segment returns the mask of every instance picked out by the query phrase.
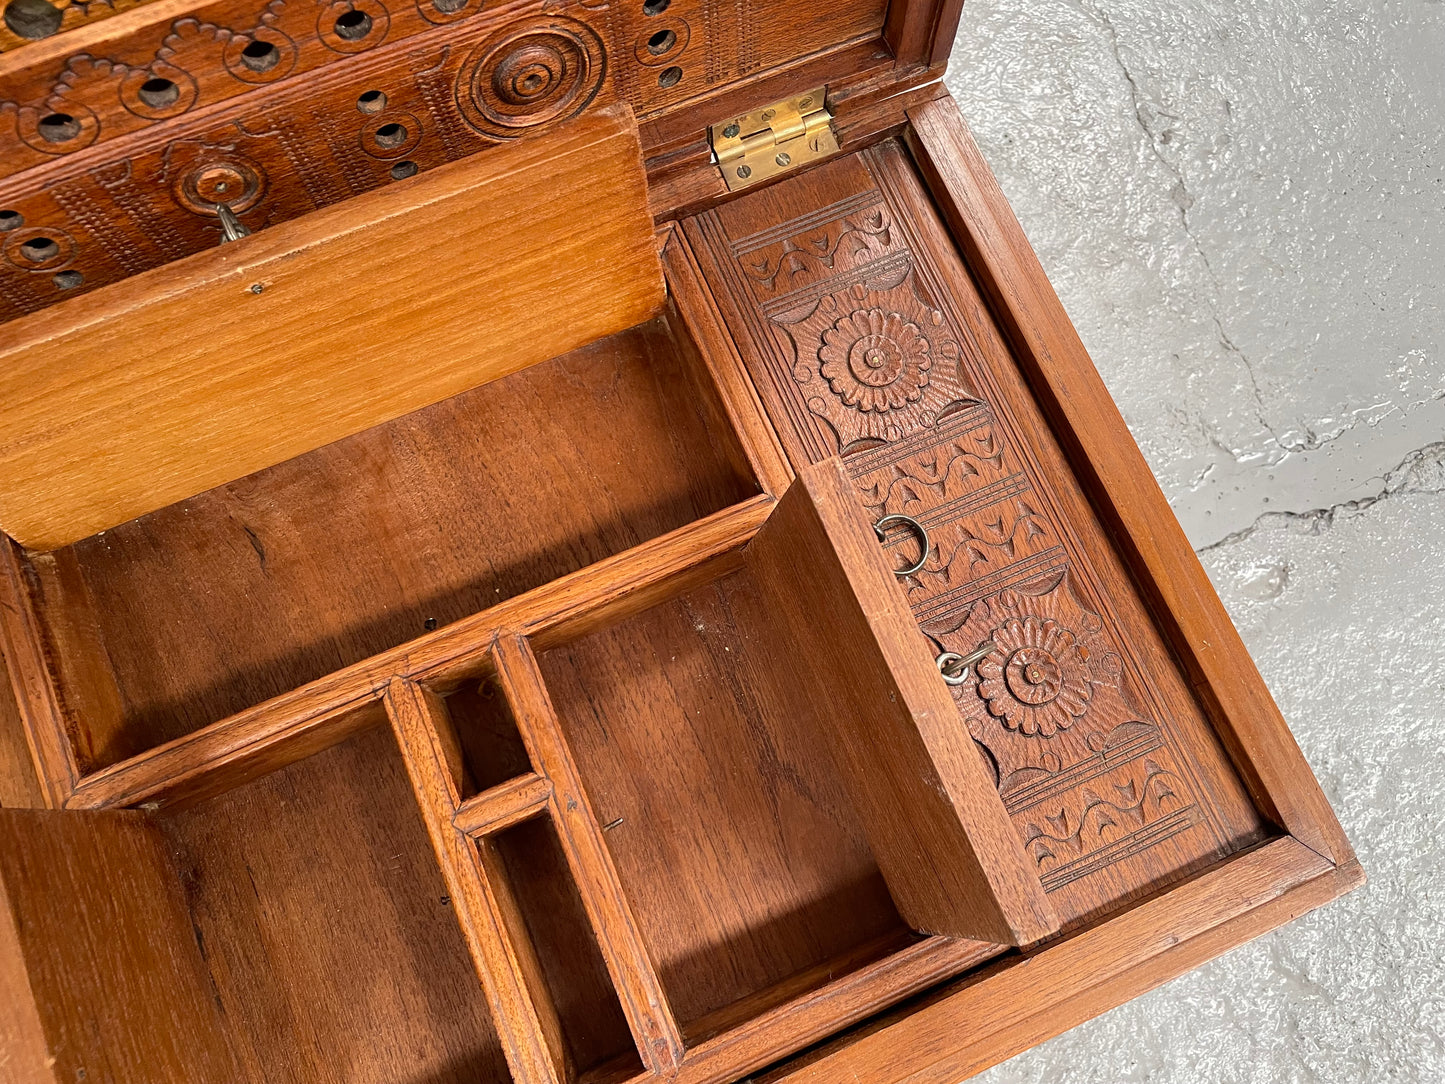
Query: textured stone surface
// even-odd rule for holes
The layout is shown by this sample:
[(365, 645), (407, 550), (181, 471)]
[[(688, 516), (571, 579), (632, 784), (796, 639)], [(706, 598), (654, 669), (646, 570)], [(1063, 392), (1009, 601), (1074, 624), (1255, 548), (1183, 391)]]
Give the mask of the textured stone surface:
[(1439, 0), (968, 0), (948, 81), (1092, 354), (1358, 849), (1372, 882), (1353, 895), (989, 1072), (988, 1084), (1145, 1081), (1167, 1084), (1445, 1082), (1445, 755), (1436, 731), (1445, 719), (1445, 8)]

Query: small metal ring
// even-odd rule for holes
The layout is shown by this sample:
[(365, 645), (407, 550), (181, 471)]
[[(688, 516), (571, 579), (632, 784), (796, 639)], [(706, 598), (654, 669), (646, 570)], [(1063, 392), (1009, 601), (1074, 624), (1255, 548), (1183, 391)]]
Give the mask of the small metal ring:
[[(989, 640), (981, 644), (972, 652), (966, 656), (950, 651), (945, 651), (937, 656), (936, 661), (938, 668), (946, 683), (952, 686), (964, 685), (968, 680), (970, 668), (994, 651), (996, 647), (995, 641)], [(950, 674), (950, 670), (956, 668), (956, 673)]]
[[(969, 666), (962, 655), (954, 652), (943, 652), (936, 657), (936, 664), (945, 683), (951, 686), (959, 686), (967, 683), (969, 675)], [(961, 665), (956, 674), (949, 674), (951, 668)]]
[(923, 569), (931, 554), (931, 541), (925, 527), (917, 520), (910, 516), (902, 514), (891, 514), (883, 517), (874, 524), (874, 530), (880, 542), (885, 541), (885, 525), (900, 523), (909, 527), (920, 540), (922, 552), (916, 563), (903, 569), (893, 569), (895, 576), (904, 577), (911, 575)]

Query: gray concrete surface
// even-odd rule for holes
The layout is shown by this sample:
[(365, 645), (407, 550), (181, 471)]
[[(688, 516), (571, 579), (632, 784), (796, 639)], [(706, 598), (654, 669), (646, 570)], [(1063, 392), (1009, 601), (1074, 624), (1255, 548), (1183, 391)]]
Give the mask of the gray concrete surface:
[(985, 1074), (988, 1084), (1151, 1081), (1157, 1084), (1312, 1084), (1445, 1081), (1445, 654), (1445, 11), (1442, 0), (968, 0), (947, 80), (1069, 311), (1346, 827), (1372, 880), (1363, 890)]

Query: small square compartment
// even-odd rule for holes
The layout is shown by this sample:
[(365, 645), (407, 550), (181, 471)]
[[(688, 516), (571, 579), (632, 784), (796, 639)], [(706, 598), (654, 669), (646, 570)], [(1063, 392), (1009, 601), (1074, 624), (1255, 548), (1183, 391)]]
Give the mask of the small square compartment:
[(81, 774), (97, 771), (752, 496), (759, 490), (703, 360), (675, 308), (649, 322), (52, 552), (22, 556), (24, 578), (41, 620)]

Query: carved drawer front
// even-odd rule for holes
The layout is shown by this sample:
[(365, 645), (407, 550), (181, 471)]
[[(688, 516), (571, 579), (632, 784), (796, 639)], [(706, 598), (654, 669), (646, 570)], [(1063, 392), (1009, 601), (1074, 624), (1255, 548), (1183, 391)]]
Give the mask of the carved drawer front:
[[(926, 528), (932, 549), (922, 568), (903, 578), (914, 619), (936, 649), (970, 656), (992, 645), (953, 693), (960, 717), (992, 770), (1004, 803), (1061, 920), (1073, 923), (1261, 839), (1264, 826), (1097, 522), (900, 147), (889, 142), (690, 219), (685, 226), (783, 445), (795, 466), (840, 453), (871, 518), (905, 513)], [(900, 569), (919, 556), (912, 532), (888, 532), (886, 543)]]

